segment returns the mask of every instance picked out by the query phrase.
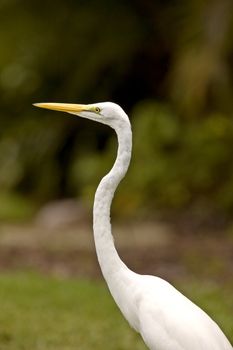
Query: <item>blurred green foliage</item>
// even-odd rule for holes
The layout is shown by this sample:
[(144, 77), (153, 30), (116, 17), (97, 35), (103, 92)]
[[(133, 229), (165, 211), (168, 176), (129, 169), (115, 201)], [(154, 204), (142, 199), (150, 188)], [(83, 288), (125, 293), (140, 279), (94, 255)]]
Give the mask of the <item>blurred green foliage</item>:
[(0, 221), (11, 222), (15, 222), (24, 221), (31, 217), (35, 214), (37, 208), (36, 207), (35, 203), (26, 198), (19, 195), (15, 193), (9, 192), (3, 193), (5, 192), (1, 192), (0, 195), (0, 203), (2, 203), (2, 205), (0, 205)]
[(219, 212), (233, 213), (233, 71), (232, 67), (233, 47), (233, 4), (231, 0), (145, 1), (80, 1), (56, 1), (56, 5), (47, 1), (9, 0), (0, 3), (0, 18), (1, 22), (0, 83), (1, 124), (0, 133), (0, 193), (15, 192), (38, 203), (42, 203), (53, 198), (75, 195), (90, 200), (100, 177), (110, 168), (114, 158), (115, 141), (110, 130), (101, 125), (50, 112), (35, 110), (31, 106), (33, 102), (47, 101), (78, 102), (82, 103), (109, 100), (119, 103), (130, 115), (134, 133), (134, 153), (132, 166), (115, 203), (115, 211), (122, 215), (122, 207), (127, 215), (157, 209), (164, 211), (190, 209), (202, 215)]

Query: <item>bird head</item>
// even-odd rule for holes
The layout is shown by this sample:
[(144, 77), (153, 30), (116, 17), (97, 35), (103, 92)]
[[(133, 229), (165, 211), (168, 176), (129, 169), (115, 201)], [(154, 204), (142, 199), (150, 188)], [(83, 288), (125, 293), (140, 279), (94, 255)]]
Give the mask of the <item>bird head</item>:
[(66, 112), (78, 116), (98, 122), (108, 125), (113, 128), (116, 129), (126, 123), (129, 124), (129, 120), (126, 114), (120, 106), (114, 103), (110, 102), (101, 102), (103, 103), (85, 104), (87, 105), (81, 104), (53, 103), (37, 103), (33, 105), (38, 107), (52, 110)]

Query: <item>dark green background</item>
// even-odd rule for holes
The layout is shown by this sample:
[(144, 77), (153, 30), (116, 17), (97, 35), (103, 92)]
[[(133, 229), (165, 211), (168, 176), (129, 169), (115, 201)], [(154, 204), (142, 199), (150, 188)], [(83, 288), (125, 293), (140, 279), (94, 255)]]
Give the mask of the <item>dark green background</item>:
[(124, 0), (76, 1), (6, 0), (0, 2), (0, 116), (1, 120), (0, 137), (0, 205), (5, 205), (8, 196), (16, 195), (19, 201), (23, 198), (39, 205), (51, 199), (74, 196), (91, 202), (95, 188), (100, 178), (110, 167), (114, 159), (116, 143), (111, 130), (106, 127), (59, 113), (35, 109), (31, 103), (48, 101), (53, 102), (89, 103), (110, 100), (120, 104), (128, 113), (132, 122), (134, 137), (134, 157), (129, 173), (115, 202), (114, 210), (119, 215), (130, 215), (159, 212), (168, 213), (188, 211), (198, 216), (209, 216), (230, 217), (233, 211), (233, 43), (233, 4), (232, 0), (128, 1)]

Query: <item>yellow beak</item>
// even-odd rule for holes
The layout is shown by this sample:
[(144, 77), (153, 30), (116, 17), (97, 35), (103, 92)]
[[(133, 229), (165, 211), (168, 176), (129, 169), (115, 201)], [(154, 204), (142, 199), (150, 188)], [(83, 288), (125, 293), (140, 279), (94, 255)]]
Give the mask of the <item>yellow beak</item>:
[(34, 106), (46, 109), (71, 113), (76, 113), (89, 110), (89, 106), (88, 105), (76, 104), (58, 103), (35, 103)]

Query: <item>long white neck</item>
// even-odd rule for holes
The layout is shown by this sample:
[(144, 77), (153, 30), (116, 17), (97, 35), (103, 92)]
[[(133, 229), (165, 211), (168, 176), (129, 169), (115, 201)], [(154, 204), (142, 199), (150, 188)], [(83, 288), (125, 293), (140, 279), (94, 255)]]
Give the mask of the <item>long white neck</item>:
[(125, 271), (130, 271), (122, 261), (119, 256), (114, 245), (114, 243), (111, 231), (110, 214), (111, 203), (116, 189), (118, 185), (126, 173), (131, 159), (132, 139), (132, 135), (130, 123), (116, 129), (116, 131), (119, 145), (116, 160), (111, 170), (101, 181), (96, 191), (94, 205), (94, 237), (98, 260), (104, 277), (109, 287), (110, 291), (114, 294), (115, 283), (117, 275), (121, 274)]

